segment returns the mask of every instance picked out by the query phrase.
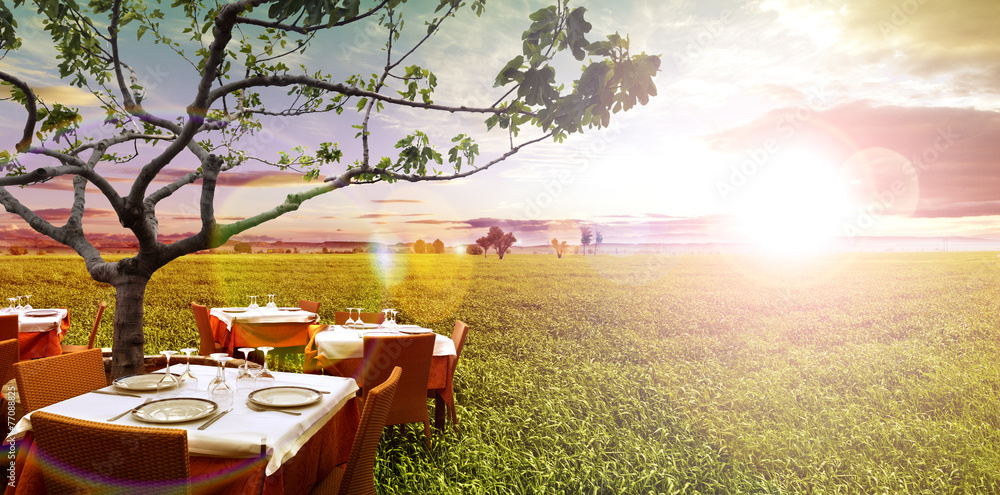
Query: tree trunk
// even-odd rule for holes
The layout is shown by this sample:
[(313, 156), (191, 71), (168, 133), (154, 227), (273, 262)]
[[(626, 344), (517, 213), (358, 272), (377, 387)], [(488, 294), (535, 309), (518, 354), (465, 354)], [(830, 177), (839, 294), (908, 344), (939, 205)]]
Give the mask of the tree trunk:
[(149, 278), (141, 275), (119, 275), (113, 284), (116, 290), (116, 308), (114, 314), (114, 327), (112, 351), (112, 362), (111, 373), (113, 378), (143, 373), (144, 355), (143, 310), (145, 291)]

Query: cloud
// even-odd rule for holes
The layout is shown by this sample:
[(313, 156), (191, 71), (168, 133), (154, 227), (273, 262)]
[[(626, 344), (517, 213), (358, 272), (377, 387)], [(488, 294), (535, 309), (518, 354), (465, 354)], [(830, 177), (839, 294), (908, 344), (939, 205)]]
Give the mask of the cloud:
[[(34, 211), (38, 216), (45, 220), (50, 222), (54, 221), (63, 221), (69, 218), (71, 209), (67, 208), (50, 208), (48, 209), (39, 209)], [(117, 214), (113, 210), (107, 209), (88, 208), (84, 211), (83, 218), (117, 218)]]
[(385, 200), (371, 200), (371, 202), (379, 204), (422, 204), (428, 202), (421, 200), (399, 199), (389, 199)]
[(905, 189), (915, 177), (917, 182), (910, 191), (919, 194), (919, 201), (911, 214), (918, 217), (960, 217), (996, 214), (1000, 193), (1000, 179), (996, 167), (996, 157), (1000, 155), (1000, 113), (963, 108), (876, 106), (861, 101), (820, 112), (796, 113), (796, 109), (777, 109), (750, 123), (708, 136), (705, 140), (713, 149), (738, 156), (737, 163), (744, 162), (755, 153), (765, 158), (762, 168), (766, 168), (768, 157), (760, 151), (770, 142), (774, 156), (789, 148), (820, 150), (826, 158), (846, 168), (849, 157), (863, 150), (883, 148), (899, 155), (894, 174), (884, 166), (870, 165), (876, 190), (882, 192), (891, 189), (893, 180), (901, 180)]
[(427, 213), (406, 214), (390, 213), (374, 213), (372, 214), (367, 214), (356, 217), (356, 218), (361, 219), (378, 219), (392, 217), (406, 217), (427, 216), (431, 214)]

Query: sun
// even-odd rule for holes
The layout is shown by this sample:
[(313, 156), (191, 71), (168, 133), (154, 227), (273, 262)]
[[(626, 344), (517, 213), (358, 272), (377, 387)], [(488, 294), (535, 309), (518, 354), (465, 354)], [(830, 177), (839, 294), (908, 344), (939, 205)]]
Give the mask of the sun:
[(773, 163), (767, 164), (756, 174), (748, 179), (735, 204), (735, 215), (745, 237), (762, 251), (775, 254), (787, 254), (817, 252), (829, 248), (831, 238), (838, 235), (844, 218), (850, 206), (844, 185), (835, 166), (818, 153), (798, 150), (790, 150), (774, 157)]

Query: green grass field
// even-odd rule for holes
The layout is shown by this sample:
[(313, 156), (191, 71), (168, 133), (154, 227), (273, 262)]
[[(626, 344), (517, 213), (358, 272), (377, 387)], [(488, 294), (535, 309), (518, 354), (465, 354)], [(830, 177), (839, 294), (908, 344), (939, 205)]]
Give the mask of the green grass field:
[[(291, 306), (299, 297), (321, 301), (325, 321), (347, 306), (401, 309), (400, 321), (423, 324), (447, 335), (457, 318), (472, 326), (455, 380), (461, 427), (436, 436), (428, 451), (414, 426), (403, 437), (384, 435), (375, 474), (382, 493), (598, 494), (721, 493), (979, 494), (1000, 493), (1000, 260), (995, 253), (903, 253), (828, 256), (811, 262), (769, 261), (727, 256), (509, 256), (505, 259), (443, 255), (208, 255), (180, 258), (157, 273), (146, 291), (146, 353), (195, 345), (198, 338), (188, 304), (246, 305), (250, 294), (278, 294), (278, 304)], [(110, 302), (98, 343), (109, 347), (114, 307), (113, 289), (91, 281), (78, 257), (51, 256), (0, 256), (1, 298), (31, 292), (33, 307), (70, 306), (74, 323), (66, 341), (83, 344), (98, 300)]]

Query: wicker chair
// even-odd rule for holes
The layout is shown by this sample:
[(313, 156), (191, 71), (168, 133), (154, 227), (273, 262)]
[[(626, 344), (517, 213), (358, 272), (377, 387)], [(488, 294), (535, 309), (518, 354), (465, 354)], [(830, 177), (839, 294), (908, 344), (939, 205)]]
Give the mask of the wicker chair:
[(19, 362), (13, 365), (17, 388), (25, 414), (58, 402), (107, 386), (107, 382), (101, 349), (91, 349), (85, 351)]
[[(385, 314), (380, 312), (376, 313), (370, 313), (367, 312), (363, 313), (359, 313), (363, 322), (368, 323), (380, 324), (384, 322)], [(339, 312), (335, 312), (335, 325), (344, 325), (349, 317), (349, 312)], [(355, 319), (352, 315), (351, 319)]]
[(430, 445), (430, 430), (426, 394), (431, 362), (436, 335), (432, 333), (416, 335), (392, 336), (365, 336), (363, 342), (363, 376), (362, 399), (366, 400), (370, 390), (387, 379), (394, 367), (402, 367), (403, 375), (397, 389), (391, 408), (386, 420), (386, 425), (392, 425), (423, 422), (428, 446)]
[(318, 314), (321, 303), (307, 300), (301, 298), (298, 303), (298, 307), (306, 311)]
[(78, 345), (62, 344), (61, 349), (63, 354), (83, 351), (94, 348), (95, 341), (98, 329), (104, 312), (106, 308), (106, 303), (102, 301), (99, 306), (90, 335), (88, 345)]
[(346, 464), (335, 467), (327, 476), (313, 487), (311, 495), (337, 494), (342, 495), (366, 495), (375, 494), (374, 479), (374, 461), (382, 431), (402, 372), (401, 368), (395, 367), (387, 380), (370, 390), (362, 412), (357, 433)]
[(47, 461), (40, 464), (48, 493), (185, 494), (190, 493), (190, 466), (186, 430), (127, 426), (81, 420), (40, 411), (31, 416), (35, 444)]
[(8, 315), (0, 315), (0, 340), (17, 339), (19, 334), (19, 316), (16, 314), (10, 314)]
[(454, 428), (457, 423), (457, 414), (454, 402), (454, 398), (453, 385), (454, 375), (464, 344), (468, 330), (468, 325), (461, 321), (456, 321), (451, 337), (455, 346), (456, 354), (450, 361), (445, 387), (441, 389), (428, 390), (427, 397), (442, 400), (446, 406)]
[(210, 322), (208, 307), (191, 302), (191, 306), (199, 333), (200, 337), (200, 341), (199, 354), (203, 356), (209, 356), (213, 353), (224, 352), (228, 352), (226, 348), (220, 343), (215, 341)]

